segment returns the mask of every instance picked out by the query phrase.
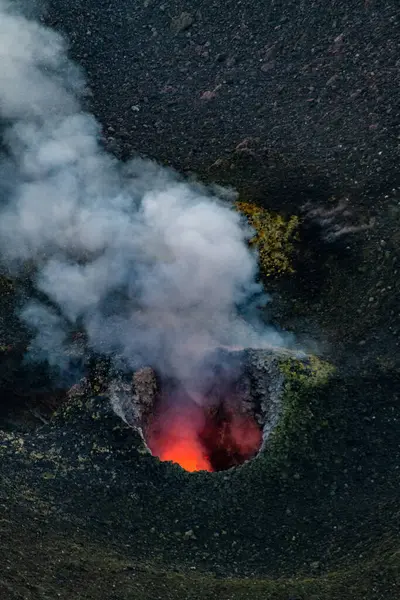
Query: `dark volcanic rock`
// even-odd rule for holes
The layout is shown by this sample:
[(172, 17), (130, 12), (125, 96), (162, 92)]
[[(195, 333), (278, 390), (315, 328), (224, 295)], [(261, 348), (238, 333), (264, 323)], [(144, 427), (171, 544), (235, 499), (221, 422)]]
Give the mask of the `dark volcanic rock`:
[[(72, 54), (86, 69), (93, 94), (91, 105), (112, 137), (118, 140), (125, 155), (140, 152), (183, 169), (204, 172), (221, 157), (231, 162), (231, 152), (245, 137), (257, 138), (255, 152), (259, 159), (257, 180), (268, 178), (268, 190), (297, 201), (303, 187), (321, 185), (324, 180), (331, 189), (390, 190), (398, 179), (399, 150), (400, 76), (398, 47), (400, 32), (398, 0), (372, 0), (347, 3), (319, 0), (311, 2), (240, 2), (236, 0), (199, 2), (174, 0), (167, 3), (112, 0), (100, 6), (94, 2), (50, 0), (46, 20), (67, 33), (72, 43)], [(240, 168), (229, 176), (238, 185), (241, 179)]]
[[(79, 586), (97, 591), (86, 597), (109, 600), (115, 581), (109, 575), (127, 569), (146, 570), (140, 578), (126, 581), (118, 598), (129, 599), (133, 589), (147, 589), (154, 575), (166, 568), (170, 573), (162, 588), (172, 598), (221, 597), (217, 588), (203, 597), (204, 587), (193, 597), (181, 584), (176, 591), (171, 570), (206, 572), (205, 587), (210, 576), (256, 576), (254, 596), (257, 600), (274, 584), (260, 581), (260, 576), (286, 577), (300, 572), (314, 577), (316, 560), (319, 574), (352, 566), (336, 580), (329, 576), (327, 582), (282, 583), (282, 587), (274, 588), (279, 600), (287, 598), (287, 585), (296, 592), (316, 588), (320, 597), (328, 599), (332, 584), (340, 587), (350, 576), (358, 586), (372, 565), (386, 576), (376, 584), (378, 590), (388, 590), (387, 567), (370, 562), (380, 558), (394, 570), (398, 536), (397, 504), (399, 451), (396, 413), (398, 377), (379, 374), (353, 378), (333, 373), (331, 367), (311, 357), (301, 361), (285, 354), (267, 355), (252, 350), (249, 362), (258, 374), (264, 394), (267, 380), (273, 384), (279, 368), (283, 382), (282, 411), (279, 423), (259, 457), (234, 470), (217, 473), (186, 473), (177, 465), (160, 462), (148, 453), (139, 434), (114, 413), (107, 397), (89, 395), (83, 386), (77, 387), (52, 422), (24, 435), (0, 430), (0, 526), (2, 534), (1, 561), (9, 566), (0, 582), (0, 590), (29, 590), (37, 573), (42, 573), (43, 590), (59, 589), (61, 568), (66, 574), (60, 593), (77, 593), (70, 568), (93, 569), (108, 581), (101, 590), (84, 576)], [(75, 560), (78, 548), (85, 549), (90, 558)], [(158, 597), (141, 591), (141, 598)], [(14, 569), (20, 564), (24, 578)], [(246, 579), (246, 592), (253, 583)]]
[[(281, 574), (292, 573), (305, 562), (324, 561), (332, 570), (345, 553), (349, 560), (356, 560), (361, 550), (354, 547), (357, 540), (367, 554), (373, 552), (368, 540), (370, 535), (380, 536), (388, 523), (388, 516), (375, 511), (376, 503), (392, 503), (396, 495), (393, 486), (398, 458), (395, 448), (395, 422), (390, 419), (395, 398), (388, 392), (395, 380), (371, 379), (351, 381), (334, 376), (330, 367), (313, 358), (299, 360), (285, 354), (272, 355), (253, 351), (250, 361), (263, 380), (263, 390), (267, 379), (273, 387), (279, 369), (283, 381), (282, 414), (279, 424), (259, 457), (232, 471), (216, 473), (187, 473), (176, 465), (160, 462), (148, 453), (139, 434), (114, 413), (107, 397), (91, 397), (78, 387), (51, 424), (25, 435), (1, 432), (0, 469), (6, 506), (30, 509), (30, 495), (38, 518), (50, 518), (55, 530), (60, 520), (73, 527), (77, 526), (95, 540), (106, 539), (111, 529), (114, 541), (132, 557), (140, 555), (142, 560), (161, 556), (170, 565), (196, 565), (212, 571), (215, 566), (228, 576), (237, 573)], [(195, 531), (196, 544), (182, 547), (180, 536), (189, 530)], [(386, 392), (385, 403), (377, 406), (374, 399), (382, 392)], [(356, 410), (362, 427), (348, 419)], [(345, 446), (339, 433), (340, 427), (347, 427)], [(365, 390), (370, 389), (370, 402), (365, 402)], [(366, 488), (370, 488), (367, 504), (363, 499)], [(353, 527), (352, 539), (348, 539), (347, 528)], [(368, 451), (374, 445), (374, 457)]]

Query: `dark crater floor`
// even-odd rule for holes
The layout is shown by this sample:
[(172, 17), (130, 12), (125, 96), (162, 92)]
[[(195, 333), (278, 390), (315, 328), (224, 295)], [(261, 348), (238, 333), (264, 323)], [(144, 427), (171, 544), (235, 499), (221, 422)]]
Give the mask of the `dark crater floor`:
[[(243, 198), (302, 220), (294, 275), (265, 281), (273, 300), (265, 315), (280, 327), (293, 331), (304, 346), (336, 366), (336, 372), (322, 385), (307, 384), (309, 378), (288, 378), (289, 407), (281, 441), (274, 451), (227, 472), (189, 474), (176, 465), (159, 462), (145, 450), (140, 435), (112, 412), (95, 377), (83, 395), (67, 395), (69, 385), (57, 390), (48, 372), (21, 363), (28, 337), (13, 314), (27, 283), (2, 282), (0, 330), (0, 448), (2, 564), (7, 568), (0, 577), (0, 590), (6, 600), (70, 598), (106, 599), (151, 598), (246, 598), (379, 600), (399, 595), (398, 526), (399, 402), (399, 233), (400, 229), (399, 156), (399, 62), (400, 12), (396, 0), (368, 0), (357, 2), (205, 2), (87, 2), (50, 0), (42, 19), (69, 35), (72, 54), (87, 71), (92, 94), (87, 101), (103, 125), (105, 144), (122, 158), (143, 154), (210, 182), (235, 186)], [(245, 578), (243, 588), (231, 588), (231, 577)], [(259, 577), (270, 577), (279, 583), (263, 583)], [(50, 416), (63, 406), (54, 422)]]

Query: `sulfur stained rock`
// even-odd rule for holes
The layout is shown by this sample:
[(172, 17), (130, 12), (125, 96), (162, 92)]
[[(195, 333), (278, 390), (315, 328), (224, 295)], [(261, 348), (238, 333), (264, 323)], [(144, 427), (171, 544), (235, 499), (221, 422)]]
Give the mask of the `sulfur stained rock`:
[(286, 219), (282, 215), (269, 211), (262, 207), (252, 203), (240, 201), (235, 204), (240, 213), (245, 215), (250, 225), (254, 230), (254, 235), (249, 243), (256, 248), (259, 255), (259, 260), (261, 271), (265, 277), (278, 276), (284, 274), (290, 274), (294, 272), (293, 264), (294, 244), (297, 238), (297, 232), (299, 225), (299, 219), (296, 215)]

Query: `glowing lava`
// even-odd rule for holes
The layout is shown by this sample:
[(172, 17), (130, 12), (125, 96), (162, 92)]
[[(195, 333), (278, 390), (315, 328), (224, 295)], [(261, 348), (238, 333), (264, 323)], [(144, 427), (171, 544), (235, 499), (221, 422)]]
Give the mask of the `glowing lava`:
[(188, 471), (215, 471), (224, 470), (240, 464), (254, 456), (260, 448), (262, 436), (260, 427), (250, 415), (236, 412), (225, 402), (221, 403), (218, 407), (208, 408), (201, 407), (191, 401), (176, 404), (164, 401), (158, 408), (146, 433), (147, 442), (152, 454), (159, 457), (163, 461), (171, 461), (177, 463)]
[(197, 471), (202, 470), (209, 471), (213, 470), (200, 440), (199, 433), (204, 425), (204, 417), (203, 410), (193, 403), (186, 406), (162, 406), (154, 418), (148, 433), (148, 445), (153, 454), (163, 461), (171, 461), (179, 464), (187, 471)]
[(204, 455), (201, 447), (196, 439), (177, 439), (175, 440), (168, 440), (164, 449), (160, 452), (159, 457), (161, 461), (171, 461), (177, 463), (189, 472), (200, 471), (200, 470), (209, 471), (213, 470), (208, 458)]

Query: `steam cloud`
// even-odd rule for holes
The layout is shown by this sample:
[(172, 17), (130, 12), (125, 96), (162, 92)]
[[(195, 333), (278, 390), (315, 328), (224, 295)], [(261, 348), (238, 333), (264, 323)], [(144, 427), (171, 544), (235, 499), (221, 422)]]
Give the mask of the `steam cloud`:
[(74, 330), (84, 330), (89, 349), (117, 358), (130, 368), (149, 364), (184, 381), (199, 377), (204, 359), (212, 349), (222, 345), (258, 346), (282, 343), (280, 335), (271, 329), (259, 331), (238, 315), (238, 307), (247, 305), (259, 290), (255, 280), (257, 270), (256, 258), (247, 247), (248, 232), (237, 213), (225, 203), (198, 186), (182, 182), (177, 175), (149, 161), (137, 160), (125, 165), (106, 153), (99, 142), (100, 128), (94, 117), (82, 110), (81, 101), (85, 93), (85, 81), (80, 71), (67, 57), (65, 41), (56, 33), (12, 11), (4, 1), (0, 0), (0, 116), (4, 124), (1, 169), (0, 255), (5, 267), (15, 273), (27, 263), (35, 265), (35, 286), (39, 296), (48, 300), (29, 300), (22, 312), (22, 318), (36, 333), (29, 352), (32, 357), (47, 361), (62, 372), (68, 370), (71, 359), (70, 333)]

